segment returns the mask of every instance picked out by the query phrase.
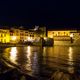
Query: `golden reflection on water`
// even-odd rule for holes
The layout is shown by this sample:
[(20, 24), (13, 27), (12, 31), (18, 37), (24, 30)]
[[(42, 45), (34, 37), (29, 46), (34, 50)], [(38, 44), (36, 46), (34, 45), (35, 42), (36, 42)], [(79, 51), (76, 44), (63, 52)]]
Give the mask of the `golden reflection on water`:
[(72, 63), (73, 59), (73, 48), (71, 47), (69, 47), (69, 55), (68, 53), (69, 59), (69, 64), (72, 65), (73, 65), (73, 61)]
[(29, 46), (28, 45), (27, 50), (28, 55), (27, 56), (29, 57), (31, 53), (31, 47)]
[(25, 65), (28, 70), (31, 70), (31, 58), (30, 60), (31, 54), (31, 47), (29, 45), (26, 50), (26, 55), (27, 53), (26, 57), (27, 55), (27, 64)]
[(40, 72), (39, 71), (39, 66), (38, 59), (37, 52), (34, 52), (34, 55), (32, 63), (32, 68), (33, 74)]
[(4, 57), (7, 59), (9, 59), (10, 56), (9, 51), (10, 53), (10, 48), (6, 48), (4, 51), (5, 54), (3, 54), (3, 58)]
[(17, 48), (15, 47), (11, 47), (10, 56), (10, 60), (15, 63), (17, 58)]
[(46, 65), (46, 59), (45, 56), (46, 58), (47, 49), (45, 46), (43, 49), (43, 61)]
[[(75, 64), (73, 61), (75, 57), (76, 56), (72, 56), (74, 55), (72, 54), (77, 55), (73, 53), (76, 53), (72, 51), (75, 51), (73, 47), (61, 47), (61, 46), (47, 47), (39, 48), (41, 47), (34, 47), (28, 46), (26, 47), (13, 47), (7, 48), (4, 55), (6, 55), (10, 60), (11, 61), (14, 63), (21, 64), (21, 67), (26, 70), (32, 71), (34, 74), (37, 73), (38, 73), (40, 65), (42, 68), (43, 66), (42, 67), (41, 63), (45, 65), (46, 65), (46, 67), (54, 69), (52, 68), (59, 68), (63, 69), (63, 68), (69, 72), (70, 73), (74, 73), (74, 69), (77, 69), (72, 66)], [(68, 64), (67, 67), (63, 67), (65, 66), (60, 63), (67, 64)]]
[[(69, 60), (68, 64), (71, 65), (75, 64), (73, 62), (73, 48), (71, 47), (69, 47), (69, 52), (68, 57), (69, 55)], [(74, 73), (74, 68), (75, 67), (72, 66), (68, 67), (69, 74), (70, 73)]]

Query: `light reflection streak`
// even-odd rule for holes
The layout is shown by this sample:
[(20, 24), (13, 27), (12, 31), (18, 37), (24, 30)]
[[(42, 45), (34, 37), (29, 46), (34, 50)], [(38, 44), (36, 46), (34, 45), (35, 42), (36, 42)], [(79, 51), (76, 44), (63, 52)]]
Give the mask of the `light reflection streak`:
[(29, 57), (31, 53), (31, 47), (29, 45), (27, 48), (27, 54), (28, 52), (27, 57)]
[(43, 61), (45, 65), (46, 63), (46, 59), (45, 56), (46, 58), (47, 49), (45, 46), (43, 49)]
[(10, 60), (13, 62), (17, 61), (16, 60), (17, 52), (17, 48), (16, 47), (12, 47), (10, 53)]
[(47, 52), (47, 48), (45, 46), (43, 49), (43, 56), (45, 57)]
[[(72, 62), (73, 60), (73, 51), (72, 47), (69, 47), (69, 52), (68, 57), (69, 55), (69, 61)], [(70, 62), (70, 64), (71, 64), (71, 63)]]
[(27, 48), (26, 54), (27, 52), (27, 60), (28, 58), (27, 62), (29, 63), (26, 64), (26, 68), (29, 70), (31, 70), (31, 58), (30, 60), (31, 53), (31, 47), (29, 45)]
[(32, 65), (32, 69), (34, 76), (36, 72), (37, 75), (39, 71), (39, 69), (38, 56), (36, 51), (34, 54)]
[[(71, 65), (75, 64), (73, 62), (73, 48), (71, 47), (69, 47), (69, 52), (68, 57), (69, 55), (69, 60), (68, 64)], [(69, 73), (74, 73), (74, 67), (73, 66), (69, 66), (68, 69)]]

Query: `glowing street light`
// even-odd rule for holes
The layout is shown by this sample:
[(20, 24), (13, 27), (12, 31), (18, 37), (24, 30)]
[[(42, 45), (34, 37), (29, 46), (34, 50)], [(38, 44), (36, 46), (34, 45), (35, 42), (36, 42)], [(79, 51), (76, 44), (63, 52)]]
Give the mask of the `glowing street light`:
[(31, 41), (31, 39), (32, 38), (28, 37), (28, 41)]
[(73, 42), (73, 34), (70, 34), (71, 42), (72, 44)]
[(73, 34), (70, 34), (71, 39), (73, 36)]

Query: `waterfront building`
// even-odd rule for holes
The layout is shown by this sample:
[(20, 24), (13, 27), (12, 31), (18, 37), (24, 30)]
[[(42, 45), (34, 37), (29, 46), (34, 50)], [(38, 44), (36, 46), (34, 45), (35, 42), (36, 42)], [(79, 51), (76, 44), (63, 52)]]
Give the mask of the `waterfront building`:
[(0, 43), (9, 43), (10, 41), (10, 37), (9, 30), (7, 29), (0, 29)]
[(46, 37), (46, 27), (38, 27), (37, 30), (33, 29), (25, 29), (21, 27), (19, 28), (12, 27), (14, 28), (12, 28), (8, 29), (10, 28), (6, 29), (0, 29), (0, 42), (3, 43), (24, 43), (30, 41), (30, 42), (39, 41), (41, 37), (42, 38)]
[(29, 29), (17, 28), (19, 29), (13, 28), (11, 28), (10, 31), (10, 43), (20, 43), (18, 42), (23, 43), (29, 41), (33, 41), (37, 39), (37, 35), (35, 31)]
[(19, 29), (11, 28), (10, 31), (10, 43), (18, 43), (20, 40), (20, 30)]
[(27, 39), (28, 41), (32, 41), (36, 40), (37, 37), (35, 31), (31, 30), (28, 30), (28, 35)]
[(43, 27), (35, 26), (34, 29), (29, 29), (29, 37), (33, 38), (31, 39), (37, 41), (38, 41), (42, 38), (46, 37), (46, 27)]
[(54, 45), (64, 45), (75, 44), (76, 46), (77, 43), (80, 44), (80, 36), (79, 38), (80, 34), (80, 30), (49, 30), (47, 33), (48, 37), (53, 39), (54, 41)]
[(27, 41), (28, 37), (27, 39), (28, 35), (28, 31), (23, 29), (24, 28), (16, 28), (18, 29), (14, 28), (11, 28), (10, 31), (10, 43), (21, 43)]
[(77, 30), (49, 30), (51, 31), (47, 31), (49, 32), (47, 33), (49, 38), (54, 38), (54, 40), (59, 39), (67, 39), (71, 37), (73, 37), (74, 34), (77, 33)]

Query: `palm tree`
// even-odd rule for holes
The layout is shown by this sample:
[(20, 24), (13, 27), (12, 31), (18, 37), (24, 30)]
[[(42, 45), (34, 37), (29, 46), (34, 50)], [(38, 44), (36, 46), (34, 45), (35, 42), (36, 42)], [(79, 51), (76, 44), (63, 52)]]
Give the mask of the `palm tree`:
[(37, 30), (35, 30), (35, 33), (39, 36), (37, 37), (42, 37), (46, 36), (45, 32), (47, 31), (44, 30), (44, 26), (43, 28), (37, 28)]

